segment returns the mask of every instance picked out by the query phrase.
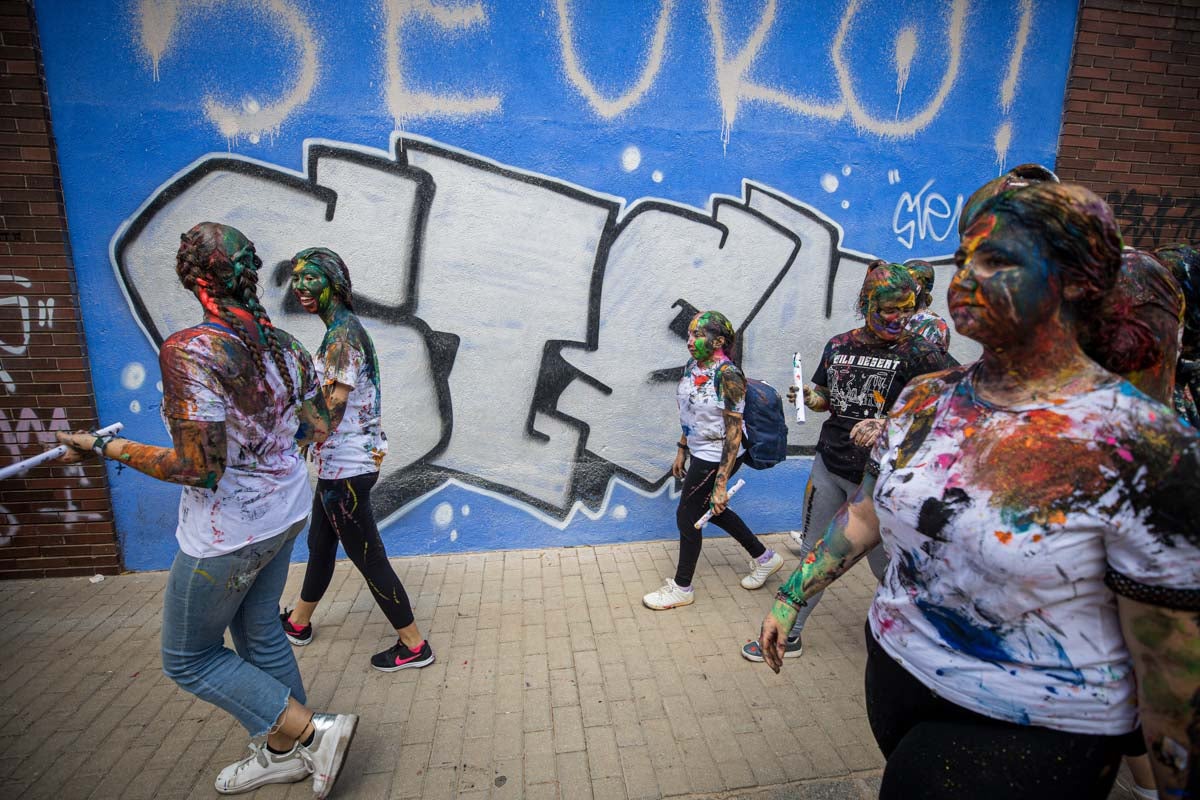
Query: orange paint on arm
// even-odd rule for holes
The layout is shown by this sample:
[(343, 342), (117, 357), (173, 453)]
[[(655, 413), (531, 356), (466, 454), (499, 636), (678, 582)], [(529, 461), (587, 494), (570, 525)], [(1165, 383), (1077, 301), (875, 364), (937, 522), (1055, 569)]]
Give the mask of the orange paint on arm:
[(994, 534), (997, 539), (1003, 544), (1008, 544), (1012, 540), (1013, 536), (1012, 532), (1002, 531), (995, 531)]

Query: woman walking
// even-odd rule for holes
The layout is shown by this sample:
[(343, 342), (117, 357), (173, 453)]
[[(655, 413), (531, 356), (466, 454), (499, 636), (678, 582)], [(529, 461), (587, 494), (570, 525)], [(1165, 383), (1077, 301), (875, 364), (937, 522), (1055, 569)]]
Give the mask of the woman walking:
[(676, 517), (680, 538), (680, 554), (674, 579), (668, 578), (663, 587), (644, 596), (643, 603), (651, 609), (663, 610), (694, 603), (692, 581), (702, 548), (702, 533), (694, 525), (711, 507), (713, 514), (711, 521), (736, 539), (752, 559), (751, 572), (740, 582), (745, 589), (757, 589), (784, 564), (782, 557), (762, 544), (736, 513), (728, 508), (727, 482), (739, 468), (744, 451), (742, 421), (746, 389), (744, 376), (728, 355), (735, 347), (735, 332), (729, 320), (717, 311), (703, 311), (689, 323), (688, 349), (691, 357), (676, 390), (682, 431), (671, 475), (683, 481)]
[[(814, 411), (830, 413), (820, 432), (817, 451), (805, 490), (802, 515), (803, 529), (790, 534), (803, 559), (810, 554), (840, 507), (851, 497), (861, 480), (869, 451), (886, 422), (885, 416), (905, 385), (918, 375), (941, 370), (956, 363), (945, 351), (906, 326), (922, 289), (906, 267), (878, 260), (866, 277), (859, 298), (859, 312), (866, 324), (832, 338), (827, 344), (810, 386), (804, 387), (803, 402)], [(798, 616), (786, 642), (785, 656), (798, 658), (803, 652), (802, 631), (821, 597), (818, 592)], [(878, 548), (869, 555), (871, 567), (877, 578), (882, 576), (887, 557)], [(744, 658), (758, 662), (764, 660), (758, 641), (749, 641), (741, 649)], [(789, 388), (789, 400), (796, 402), (797, 387)]]
[[(275, 617), (295, 537), (303, 527), (312, 495), (298, 446), (321, 442), (329, 433), (328, 415), (307, 351), (288, 334), (273, 327), (256, 294), (260, 261), (251, 242), (233, 227), (203, 222), (182, 235), (175, 268), (182, 285), (197, 297), (205, 314), (202, 323), (169, 336), (159, 353), (163, 388), (162, 413), (174, 443), (169, 448), (80, 432), (57, 435), (70, 449), (64, 461), (76, 461), (93, 452), (161, 480), (183, 485), (176, 536), (179, 546), (165, 589), (162, 634), (163, 669), (181, 688), (233, 714), (252, 737), (266, 736), (265, 743), (250, 743), (251, 756), (222, 770), (215, 782), (218, 793), (241, 793), (265, 784), (298, 781), (313, 773), (316, 797), (329, 795), (356, 730), (357, 715), (313, 713), (304, 706), (305, 692), (296, 661)], [(236, 652), (223, 647), (225, 630), (231, 632)]]
[(1193, 510), (1200, 483), (1200, 439), (1174, 416), (1085, 355), (1079, 341), (1090, 340), (1121, 263), (1121, 239), (1109, 207), (1083, 187), (1045, 183), (1003, 191), (983, 203), (964, 234), (948, 299), (956, 331), (984, 345), (980, 361), (912, 382), (875, 447), (863, 484), (804, 564), (784, 585), (762, 627), (761, 646), (773, 670), (782, 665), (784, 637), (801, 607), (883, 539), (892, 557), (868, 615), (866, 697), (871, 729), (887, 761), (880, 798), (1106, 798), (1140, 719), (1162, 796), (1189, 797), (1200, 781), (1196, 675), (1200, 668), (1200, 519)]
[(344, 261), (333, 251), (321, 247), (302, 250), (291, 259), (293, 293), (306, 312), (318, 314), (328, 329), (315, 357), (318, 379), (330, 413), (332, 435), (312, 448), (319, 475), (308, 536), (309, 560), (297, 608), (279, 614), (287, 638), (298, 647), (308, 644), (314, 635), (311, 619), (332, 578), (339, 540), (398, 636), (395, 645), (371, 657), (371, 667), (386, 672), (423, 667), (434, 662), (434, 652), (419, 632), (407, 593), (390, 563), (373, 515), (370, 496), (388, 445), (381, 427), (381, 396), (378, 359), (371, 339), (354, 313), (351, 279)]

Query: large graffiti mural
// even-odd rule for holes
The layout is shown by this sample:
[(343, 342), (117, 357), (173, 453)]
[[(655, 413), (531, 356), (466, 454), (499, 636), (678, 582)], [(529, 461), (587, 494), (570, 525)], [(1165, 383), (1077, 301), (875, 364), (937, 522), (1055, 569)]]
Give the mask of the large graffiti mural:
[[(851, 311), (869, 259), (926, 257), (941, 265), (935, 307), (942, 307), (963, 196), (1008, 163), (1052, 162), (1074, 24), (1073, 3), (850, 0), (814, 8), (777, 0), (592, 3), (558, 0), (463, 3), (416, 0), (331, 4), (293, 0), (147, 0), (89, 3), (85, 25), (77, 2), (42, 0), (36, 3), (99, 413), (144, 440), (166, 441), (158, 415), (157, 348), (169, 333), (198, 321), (195, 302), (174, 280), (173, 257), (181, 232), (202, 219), (231, 223), (252, 237), (264, 262), (263, 301), (274, 322), (315, 348), (324, 330), (287, 293), (286, 259), (305, 246), (338, 250), (353, 271), (357, 310), (379, 349), (389, 453), (374, 495), (386, 542), (394, 554), (596, 542), (672, 536), (670, 462), (678, 432), (673, 388), (686, 358), (686, 323), (698, 309), (719, 308), (739, 326), (746, 373), (786, 387), (797, 350), (812, 370), (828, 337), (858, 324)], [(165, 567), (173, 550), (174, 491), (113, 471), (114, 506), (127, 565), (136, 569)], [(821, 415), (789, 425), (792, 459), (770, 471), (748, 475), (738, 508), (760, 531), (792, 528)], [(958, 337), (954, 354), (966, 361), (978, 351)]]

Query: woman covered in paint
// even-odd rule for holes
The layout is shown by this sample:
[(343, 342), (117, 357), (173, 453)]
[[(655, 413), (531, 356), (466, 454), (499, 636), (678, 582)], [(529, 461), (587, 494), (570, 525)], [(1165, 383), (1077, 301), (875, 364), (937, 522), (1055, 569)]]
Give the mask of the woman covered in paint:
[(915, 313), (910, 316), (906, 325), (907, 330), (925, 338), (945, 353), (949, 351), (951, 337), (949, 327), (943, 318), (931, 309), (932, 297), (935, 281), (935, 275), (933, 265), (927, 261), (916, 259), (905, 261), (904, 265), (917, 283), (919, 288)]
[(1179, 420), (1084, 354), (1078, 338), (1102, 316), (1097, 313), (1120, 268), (1121, 242), (1110, 208), (1083, 187), (1043, 183), (1000, 193), (984, 202), (963, 238), (948, 298), (957, 331), (984, 345), (980, 361), (914, 381), (901, 396), (875, 448), (863, 483), (809, 558), (785, 583), (763, 625), (761, 644), (773, 669), (781, 667), (785, 634), (802, 606), (882, 540), (891, 559), (868, 616), (866, 693), (870, 724), (887, 761), (880, 797), (1107, 797), (1139, 716), (1163, 796), (1191, 796), (1200, 782), (1200, 698), (1195, 677), (1200, 667), (1200, 525), (1193, 503), (1200, 486), (1200, 439)]
[[(57, 435), (71, 449), (64, 460), (77, 460), (92, 451), (158, 479), (183, 485), (176, 536), (180, 549), (172, 564), (164, 595), (162, 646), (164, 672), (184, 689), (232, 713), (253, 737), (266, 736), (265, 743), (252, 742), (250, 757), (224, 768), (215, 781), (218, 793), (245, 792), (268, 783), (296, 782), (313, 774), (316, 797), (326, 797), (341, 768), (357, 724), (356, 715), (315, 714), (304, 707), (305, 692), (295, 658), (276, 617), (295, 537), (305, 525), (312, 493), (299, 447), (322, 441), (329, 433), (328, 414), (309, 355), (293, 337), (273, 326), (257, 297), (260, 261), (251, 242), (234, 227), (203, 222), (182, 235), (175, 266), (180, 282), (200, 300), (204, 322), (171, 335), (163, 344), (159, 357), (163, 383), (162, 413), (174, 443), (169, 448), (83, 433)], [(224, 631), (230, 631), (237, 652), (224, 648)]]
[(692, 581), (702, 548), (702, 534), (694, 525), (712, 507), (711, 521), (738, 541), (751, 558), (751, 572), (740, 582), (745, 589), (759, 589), (770, 575), (782, 568), (783, 557), (763, 545), (737, 514), (728, 508), (727, 483), (743, 462), (743, 420), (746, 389), (745, 378), (728, 354), (735, 349), (736, 334), (729, 320), (717, 311), (705, 311), (692, 318), (688, 330), (688, 350), (691, 356), (676, 389), (682, 431), (671, 473), (683, 482), (676, 517), (680, 538), (680, 553), (675, 577), (642, 599), (650, 609), (663, 610), (694, 603)]
[[(821, 428), (816, 454), (804, 494), (802, 517), (804, 529), (790, 534), (804, 557), (811, 553), (837, 511), (853, 494), (861, 480), (870, 448), (884, 427), (886, 414), (906, 384), (918, 375), (941, 370), (955, 363), (943, 350), (907, 328), (907, 320), (915, 309), (920, 287), (905, 266), (878, 260), (866, 276), (858, 301), (858, 312), (866, 324), (832, 338), (825, 347), (811, 386), (804, 387), (804, 403), (814, 411), (830, 413)], [(798, 657), (803, 653), (802, 633), (807, 621), (820, 599), (819, 592), (811, 598), (786, 638), (785, 657)], [(877, 578), (882, 576), (886, 558), (881, 548), (870, 553), (870, 565)], [(751, 641), (742, 646), (742, 655), (753, 662), (764, 660), (758, 641)], [(788, 397), (795, 403), (799, 387), (790, 387)]]
[(315, 357), (317, 374), (330, 414), (333, 434), (312, 449), (319, 474), (308, 537), (309, 560), (296, 609), (279, 614), (287, 638), (298, 647), (310, 643), (313, 635), (312, 616), (331, 581), (339, 542), (364, 579), (398, 637), (395, 645), (371, 657), (372, 668), (386, 672), (423, 667), (434, 662), (434, 652), (420, 634), (406, 591), (388, 560), (372, 511), (370, 495), (388, 446), (381, 425), (381, 397), (379, 367), (373, 342), (354, 313), (351, 279), (344, 261), (330, 249), (317, 247), (298, 252), (291, 261), (293, 295), (308, 313), (318, 314), (328, 328)]
[(1105, 296), (1101, 311), (1102, 322), (1088, 330), (1081, 340), (1086, 353), (1109, 370), (1125, 378), (1150, 397), (1169, 407), (1173, 404), (1184, 314), (1184, 296), (1181, 288), (1169, 269), (1150, 253), (1126, 247), (1122, 253), (1121, 266), (1111, 291)]

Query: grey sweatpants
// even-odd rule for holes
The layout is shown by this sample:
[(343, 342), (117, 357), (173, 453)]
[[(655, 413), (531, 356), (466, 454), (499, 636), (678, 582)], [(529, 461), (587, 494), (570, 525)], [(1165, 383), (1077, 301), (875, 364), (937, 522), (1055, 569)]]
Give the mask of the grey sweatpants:
[[(803, 522), (804, 540), (801, 554), (801, 564), (808, 554), (825, 535), (830, 523), (838, 511), (856, 492), (858, 485), (831, 473), (825, 466), (821, 455), (817, 453), (805, 491), (803, 510)], [(822, 591), (809, 598), (806, 605), (800, 608), (797, 619), (789, 635), (794, 638), (802, 632), (808, 618), (812, 614), (823, 595)], [(887, 566), (887, 559), (881, 544), (868, 552), (867, 557), (871, 569), (877, 580), (881, 579)]]

